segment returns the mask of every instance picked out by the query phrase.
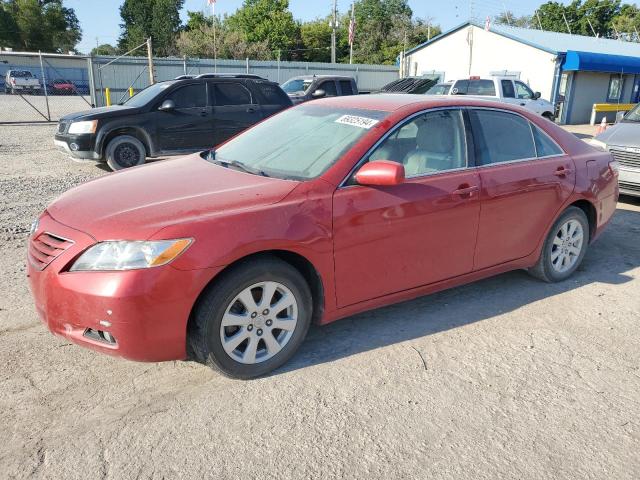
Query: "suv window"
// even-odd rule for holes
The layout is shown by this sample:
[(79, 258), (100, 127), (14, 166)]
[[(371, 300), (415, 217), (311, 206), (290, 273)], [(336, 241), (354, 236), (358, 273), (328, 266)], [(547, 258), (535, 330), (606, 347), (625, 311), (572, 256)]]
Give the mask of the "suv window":
[(224, 82), (222, 83), (213, 83), (214, 88), (213, 89), (215, 97), (214, 105), (219, 106), (248, 105), (252, 103), (251, 95), (248, 89), (239, 83)]
[(353, 95), (353, 90), (351, 81), (347, 80), (341, 80), (340, 83), (341, 91), (343, 96)]
[(180, 87), (169, 94), (166, 98), (174, 101), (176, 108), (189, 108), (206, 107), (207, 103), (206, 98), (206, 91), (204, 83), (200, 83), (198, 84), (193, 84)]
[(501, 84), (504, 98), (515, 98), (515, 92), (513, 84), (514, 83), (510, 80), (501, 80)]
[(468, 95), (472, 95), (495, 96), (496, 94), (495, 85), (493, 80), (471, 80), (469, 83), (467, 93)]
[(283, 91), (280, 87), (274, 84), (268, 83), (255, 82), (254, 84), (258, 89), (264, 98), (266, 104), (277, 105), (290, 105), (290, 101), (289, 98)]
[(529, 121), (518, 115), (502, 111), (473, 109), (469, 111), (474, 138), (476, 160), (479, 165), (486, 165), (524, 159), (536, 158), (536, 152), (532, 132)]
[(406, 177), (418, 176), (467, 166), (465, 131), (461, 110), (454, 109), (428, 112), (403, 125), (387, 138), (369, 157), (369, 161), (383, 159), (395, 161), (404, 165)]
[(335, 83), (333, 80), (325, 81), (319, 84), (318, 88), (316, 89), (321, 89), (325, 91), (326, 95), (326, 97), (330, 97), (337, 96), (337, 91)]
[(531, 99), (535, 96), (534, 95), (533, 91), (525, 84), (519, 81), (515, 81), (516, 91), (518, 100), (519, 99)]
[(537, 154), (538, 157), (544, 157), (556, 155), (563, 155), (564, 153), (553, 140), (551, 140), (547, 134), (543, 132), (536, 126), (532, 124), (533, 135), (534, 137)]

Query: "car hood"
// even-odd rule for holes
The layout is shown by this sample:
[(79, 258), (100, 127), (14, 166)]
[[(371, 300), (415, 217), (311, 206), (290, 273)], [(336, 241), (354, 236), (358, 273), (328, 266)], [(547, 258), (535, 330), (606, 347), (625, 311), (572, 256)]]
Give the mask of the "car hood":
[(630, 122), (620, 122), (608, 128), (601, 134), (596, 137), (600, 141), (604, 142), (608, 145), (612, 145), (634, 147), (640, 147), (640, 123)]
[(101, 107), (88, 110), (82, 111), (67, 115), (61, 118), (61, 121), (68, 122), (68, 121), (89, 120), (95, 120), (136, 113), (139, 109), (123, 105), (115, 105), (108, 107)]
[(96, 240), (119, 239), (147, 239), (166, 226), (189, 222), (207, 217), (262, 207), (278, 202), (297, 186), (300, 182), (258, 176), (213, 164), (196, 155), (158, 162), (122, 171), (88, 182), (65, 193), (46, 209), (56, 221), (93, 236)]

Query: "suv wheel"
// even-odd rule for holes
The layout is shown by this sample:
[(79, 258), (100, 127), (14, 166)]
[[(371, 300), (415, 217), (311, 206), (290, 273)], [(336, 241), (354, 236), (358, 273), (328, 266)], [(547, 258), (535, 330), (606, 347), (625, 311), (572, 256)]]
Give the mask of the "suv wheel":
[(111, 140), (107, 146), (105, 154), (107, 163), (111, 169), (115, 171), (144, 164), (146, 156), (146, 151), (144, 146), (139, 140), (132, 136), (128, 135), (122, 135)]

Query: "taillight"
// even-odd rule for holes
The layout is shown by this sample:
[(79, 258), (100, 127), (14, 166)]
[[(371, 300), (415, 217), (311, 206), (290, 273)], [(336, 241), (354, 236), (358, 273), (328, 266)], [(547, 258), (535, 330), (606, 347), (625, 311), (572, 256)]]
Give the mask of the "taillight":
[(615, 160), (609, 162), (609, 168), (614, 176), (618, 176), (620, 167), (619, 164), (619, 162)]

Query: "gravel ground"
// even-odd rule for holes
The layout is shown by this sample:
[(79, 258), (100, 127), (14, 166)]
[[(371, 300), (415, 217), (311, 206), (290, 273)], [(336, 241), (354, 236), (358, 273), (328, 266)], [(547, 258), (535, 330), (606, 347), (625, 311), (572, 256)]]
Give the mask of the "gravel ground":
[(640, 201), (623, 198), (611, 227), (589, 251), (577, 275), (563, 284), (545, 285), (518, 271), (452, 290), (352, 317), (322, 328), (313, 328), (297, 357), (270, 377), (249, 381), (228, 380), (200, 365), (184, 362), (141, 364), (107, 357), (81, 348), (48, 333), (37, 318), (28, 290), (24, 268), (27, 226), (51, 199), (72, 186), (106, 173), (94, 165), (73, 163), (52, 148), (53, 126), (0, 126), (0, 272), (0, 359), (0, 478), (113, 478), (285, 478), (600, 479), (640, 479), (640, 299)]
[(72, 95), (68, 96), (58, 95), (48, 97), (48, 111), (47, 108), (47, 99), (42, 95), (5, 95), (3, 92), (0, 96), (0, 122), (36, 122), (47, 121), (47, 114), (51, 120), (56, 121), (65, 115), (83, 110), (90, 109), (90, 96), (78, 96)]

